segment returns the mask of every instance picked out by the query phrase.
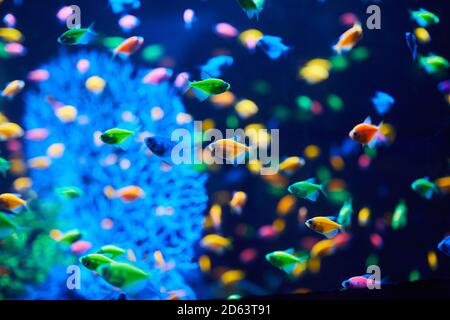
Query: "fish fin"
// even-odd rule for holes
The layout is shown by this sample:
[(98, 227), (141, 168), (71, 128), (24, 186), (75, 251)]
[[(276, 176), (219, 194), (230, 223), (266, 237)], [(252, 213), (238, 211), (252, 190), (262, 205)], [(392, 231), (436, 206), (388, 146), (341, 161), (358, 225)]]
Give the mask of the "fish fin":
[(320, 185), (320, 190), (324, 196), (328, 198), (329, 197), (328, 193), (325, 188), (327, 187), (325, 186), (329, 183), (325, 182)]
[(343, 51), (341, 46), (335, 45), (332, 46), (333, 51), (337, 53), (338, 55), (342, 55), (342, 51)]
[(313, 183), (313, 185), (316, 181), (317, 180), (313, 177), (314, 178), (310, 178), (306, 180), (306, 182), (311, 183)]
[(339, 233), (340, 229), (336, 229), (328, 233), (324, 234), (328, 239), (335, 237), (338, 233)]
[(210, 96), (211, 95), (207, 93), (200, 89), (193, 87), (192, 87), (194, 94), (200, 101), (203, 101), (207, 100)]
[(371, 117), (369, 116), (367, 117), (366, 117), (363, 123), (368, 124), (372, 124)]
[(428, 200), (430, 200), (432, 198), (434, 191), (433, 189), (430, 189), (424, 193), (424, 197)]
[(286, 253), (291, 254), (293, 255), (295, 252), (294, 248), (290, 248), (283, 251)]
[(212, 76), (206, 71), (202, 69), (201, 71), (201, 75), (200, 75), (202, 80), (206, 80), (207, 79), (213, 78), (213, 76)]
[(121, 143), (117, 145), (118, 147), (124, 151), (127, 151), (130, 147), (134, 141), (132, 138), (133, 134), (128, 137)]
[(337, 220), (335, 216), (326, 216), (326, 218), (327, 218), (335, 222), (337, 221), (335, 220)]
[(92, 22), (87, 29), (89, 31), (87, 32), (94, 36), (98, 36), (98, 33), (94, 31), (94, 28), (95, 22)]
[(300, 262), (295, 262), (293, 263), (292, 263), (286, 266), (281, 267), (282, 270), (288, 274), (290, 274), (294, 271), (296, 267), (299, 263)]
[(306, 197), (306, 199), (313, 201), (316, 201), (319, 195), (320, 191), (318, 190), (314, 191), (313, 193)]

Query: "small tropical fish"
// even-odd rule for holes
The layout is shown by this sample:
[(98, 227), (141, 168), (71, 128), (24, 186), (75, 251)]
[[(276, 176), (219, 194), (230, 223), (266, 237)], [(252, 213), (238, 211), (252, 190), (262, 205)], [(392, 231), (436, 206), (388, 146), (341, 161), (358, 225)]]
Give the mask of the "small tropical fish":
[(70, 29), (65, 32), (58, 38), (58, 42), (61, 44), (68, 45), (77, 45), (81, 44), (84, 45), (89, 43), (92, 38), (92, 37), (97, 35), (93, 30), (93, 24), (87, 28), (76, 28)]
[(171, 161), (172, 151), (173, 148), (175, 147), (176, 143), (168, 138), (163, 137), (159, 136), (151, 136), (153, 137), (148, 137), (144, 139), (145, 144), (152, 153), (161, 158), (167, 161)]
[(113, 56), (121, 55), (127, 57), (131, 55), (140, 49), (144, 42), (144, 37), (134, 36), (126, 39), (116, 47), (113, 51)]
[(331, 255), (335, 252), (336, 248), (335, 240), (333, 239), (327, 239), (317, 242), (311, 249), (310, 254), (312, 258), (318, 257), (319, 258), (325, 256)]
[(242, 212), (242, 210), (245, 205), (247, 201), (247, 195), (245, 192), (241, 191), (238, 191), (234, 193), (230, 203), (231, 210), (235, 212), (240, 215)]
[(193, 24), (196, 20), (195, 13), (192, 9), (186, 9), (183, 14), (183, 18), (186, 30), (190, 30), (191, 29)]
[(2, 193), (4, 194), (0, 194), (0, 210), (5, 212), (12, 213), (13, 213), (22, 207), (26, 205), (26, 201), (20, 198), (18, 195), (10, 193)]
[(97, 252), (99, 254), (101, 254), (106, 255), (111, 257), (111, 259), (114, 259), (119, 256), (125, 253), (127, 251), (119, 247), (112, 245), (104, 245), (106, 246), (102, 246)]
[(450, 236), (446, 236), (438, 245), (438, 249), (442, 252), (448, 256), (450, 256)]
[(238, 300), (242, 298), (243, 297), (238, 294), (232, 294), (230, 295), (225, 299), (228, 300)]
[(105, 88), (106, 82), (104, 79), (98, 76), (91, 76), (86, 80), (85, 85), (86, 89), (95, 94), (101, 94)]
[(395, 103), (395, 99), (387, 93), (379, 91), (376, 91), (374, 97), (372, 97), (371, 101), (378, 114), (383, 115), (389, 111), (394, 104)]
[(416, 192), (426, 199), (431, 199), (433, 195), (433, 193), (439, 193), (439, 190), (435, 183), (431, 182), (428, 177), (423, 177), (425, 178), (418, 179), (414, 181), (411, 185), (412, 190)]
[(134, 134), (134, 132), (129, 130), (117, 128), (113, 128), (108, 130), (101, 134), (100, 139), (102, 142), (107, 144), (121, 146), (119, 147), (126, 148), (128, 145), (124, 143), (130, 136)]
[(2, 239), (10, 235), (16, 231), (19, 228), (17, 224), (11, 219), (2, 213), (0, 213), (0, 239)]
[(243, 271), (239, 270), (235, 270), (231, 269), (224, 272), (220, 277), (220, 281), (223, 285), (228, 286), (233, 285), (245, 278), (245, 274)]
[(345, 229), (346, 228), (351, 226), (351, 220), (353, 212), (352, 201), (352, 199), (347, 199), (344, 203), (342, 207), (339, 212), (337, 219), (337, 223), (342, 225)]
[(79, 255), (80, 255), (87, 251), (92, 247), (92, 242), (80, 240), (73, 243), (70, 248), (72, 253)]
[(25, 86), (25, 82), (21, 80), (15, 80), (9, 83), (8, 83), (4, 90), (2, 92), (2, 96), (11, 99), (18, 95), (24, 88)]
[(409, 32), (407, 32), (405, 36), (406, 38), (407, 45), (411, 52), (413, 58), (413, 62), (416, 58), (417, 54), (417, 47), (418, 49), (417, 41), (417, 37), (413, 34)]
[(373, 275), (364, 275), (362, 276), (357, 276), (349, 278), (349, 279), (342, 282), (342, 286), (347, 289), (362, 289), (370, 287), (368, 286), (370, 285), (375, 286), (378, 284), (380, 285), (384, 282), (378, 282), (370, 277)]
[(310, 219), (305, 222), (305, 225), (312, 230), (322, 234), (326, 236), (328, 238), (332, 238), (340, 232), (338, 231), (343, 231), (343, 226), (334, 221), (335, 217), (316, 217), (311, 219)]
[(251, 100), (247, 99), (242, 99), (244, 100), (240, 100), (235, 106), (235, 109), (237, 113), (241, 119), (246, 119), (253, 116), (258, 113), (259, 109), (255, 102)]
[(428, 74), (433, 75), (438, 74), (444, 71), (449, 67), (449, 63), (444, 57), (432, 54), (429, 54), (431, 55), (419, 57), (419, 63), (422, 67)]
[(266, 0), (238, 0), (238, 2), (249, 18), (252, 19), (255, 15), (258, 19), (259, 18), (259, 14), (262, 12), (265, 1)]
[(80, 263), (88, 269), (94, 271), (96, 271), (98, 267), (104, 264), (108, 264), (112, 262), (113, 262), (113, 260), (102, 254), (89, 254), (85, 256), (84, 256), (79, 259)]
[(359, 23), (355, 23), (352, 28), (351, 28), (341, 35), (337, 43), (333, 48), (338, 54), (342, 54), (342, 52), (347, 52), (349, 51), (362, 39), (363, 35), (363, 30), (360, 24)]
[(119, 25), (122, 29), (125, 32), (129, 32), (135, 28), (140, 25), (140, 21), (136, 16), (127, 14), (119, 19)]
[(207, 100), (210, 96), (215, 95), (221, 94), (230, 90), (230, 84), (221, 79), (213, 78), (203, 80), (199, 81), (188, 81), (188, 89), (192, 88), (196, 97), (201, 101)]
[(0, 38), (1, 38), (8, 42), (21, 42), (25, 39), (24, 38), (22, 34), (18, 29), (12, 28), (0, 28)]
[(325, 196), (324, 185), (322, 184), (317, 184), (315, 183), (316, 179), (315, 178), (311, 178), (307, 180), (295, 183), (288, 187), (288, 191), (292, 194), (298, 197), (306, 199), (313, 201), (316, 201), (318, 197), (320, 192), (322, 192)]
[(97, 269), (97, 271), (103, 279), (104, 279), (109, 283), (114, 286), (122, 289), (131, 287), (137, 284), (150, 278), (150, 274), (141, 269), (134, 266), (128, 263), (120, 262), (116, 262), (112, 262), (100, 265)]
[(8, 160), (4, 159), (5, 158), (0, 157), (0, 171), (5, 178), (7, 172), (10, 168), (11, 166)]
[(292, 273), (297, 265), (298, 264), (302, 263), (302, 259), (294, 255), (294, 249), (289, 249), (284, 251), (277, 251), (270, 253), (265, 256), (266, 260), (270, 263), (288, 274)]
[(438, 16), (431, 12), (421, 8), (422, 9), (420, 9), (416, 11), (410, 10), (410, 15), (412, 20), (415, 20), (418, 25), (425, 28), (426, 27), (433, 25), (438, 24), (440, 20)]
[(285, 172), (289, 174), (293, 173), (304, 166), (305, 164), (305, 160), (300, 157), (294, 156), (286, 159), (281, 162), (279, 168), (280, 170)]
[(65, 198), (70, 199), (81, 197), (85, 194), (84, 193), (80, 188), (73, 186), (68, 186), (66, 187), (56, 188), (55, 191), (55, 193)]
[(358, 143), (364, 145), (366, 145), (371, 148), (375, 147), (378, 140), (378, 135), (380, 135), (380, 129), (382, 125), (381, 122), (378, 126), (372, 125), (370, 117), (367, 117), (364, 122), (355, 126), (350, 132), (349, 137)]
[(138, 9), (141, 5), (140, 0), (109, 0), (113, 13), (118, 14), (116, 13), (121, 13), (125, 11), (133, 10)]
[(216, 34), (220, 37), (225, 38), (233, 38), (237, 36), (239, 32), (235, 27), (227, 23), (219, 23), (215, 25), (214, 30)]
[(201, 73), (201, 78), (204, 79), (213, 78), (217, 78), (221, 76), (223, 72), (231, 66), (233, 65), (234, 61), (233, 57), (224, 55), (220, 55), (212, 58), (208, 60), (205, 64), (200, 67)]
[(214, 156), (220, 159), (233, 160), (238, 158), (242, 156), (250, 149), (245, 145), (233, 139), (220, 139), (208, 145), (207, 149), (214, 153)]
[(115, 191), (113, 197), (117, 197), (122, 199), (125, 202), (130, 202), (134, 201), (138, 199), (141, 199), (145, 197), (145, 192), (140, 187), (133, 185), (129, 185), (131, 186), (127, 186)]
[(200, 242), (201, 247), (219, 254), (221, 254), (232, 247), (231, 240), (232, 239), (226, 238), (217, 234), (209, 234), (205, 236), (204, 236)]
[(274, 60), (278, 59), (283, 55), (284, 55), (291, 49), (290, 47), (285, 45), (283, 42), (282, 38), (274, 36), (264, 35), (263, 37), (258, 40), (257, 45), (268, 55), (270, 59)]
[(144, 76), (142, 82), (147, 84), (158, 85), (165, 81), (169, 80), (173, 75), (173, 70), (172, 70), (168, 68), (160, 67), (152, 70)]
[(407, 208), (406, 204), (404, 200), (403, 200), (399, 202), (399, 203), (396, 207), (393, 214), (391, 224), (393, 229), (396, 230), (406, 227), (407, 223)]
[(50, 157), (46, 156), (37, 156), (39, 157), (35, 157), (28, 160), (27, 163), (28, 168), (32, 169), (43, 170), (49, 168), (52, 162)]
[(81, 239), (82, 235), (82, 233), (77, 229), (73, 229), (75, 230), (71, 230), (63, 234), (58, 240), (59, 243), (62, 243), (70, 245), (77, 241)]

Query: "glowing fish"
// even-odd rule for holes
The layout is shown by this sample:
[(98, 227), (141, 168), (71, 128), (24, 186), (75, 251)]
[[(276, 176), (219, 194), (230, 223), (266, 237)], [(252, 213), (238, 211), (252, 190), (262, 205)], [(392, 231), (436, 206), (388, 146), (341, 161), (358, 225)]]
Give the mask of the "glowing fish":
[(122, 199), (125, 202), (130, 202), (134, 201), (138, 199), (141, 199), (145, 197), (145, 192), (139, 187), (134, 185), (130, 185), (130, 186), (125, 187), (115, 191), (114, 193), (114, 197), (118, 197)]
[(362, 289), (370, 287), (368, 286), (373, 286), (375, 287), (382, 284), (382, 282), (376, 281), (377, 280), (371, 278), (372, 275), (365, 275), (361, 276), (358, 276), (352, 277), (342, 283), (342, 287), (346, 288), (347, 289)]
[(220, 280), (223, 285), (227, 286), (235, 284), (245, 278), (245, 274), (243, 271), (239, 270), (227, 270), (221, 275)]
[(305, 224), (307, 227), (314, 231), (324, 235), (328, 238), (332, 238), (337, 235), (339, 231), (343, 231), (343, 226), (334, 221), (334, 217), (316, 217), (306, 221)]
[(249, 151), (249, 148), (245, 145), (233, 139), (221, 139), (208, 145), (207, 148), (209, 151), (214, 152), (215, 157), (220, 159), (233, 160), (239, 158)]
[(401, 200), (399, 203), (396, 207), (393, 214), (391, 224), (393, 229), (396, 230), (406, 227), (407, 221), (407, 207), (405, 201)]
[(222, 209), (220, 205), (218, 204), (213, 204), (210, 209), (209, 214), (209, 216), (213, 225), (216, 229), (219, 229), (221, 224), (222, 214)]
[(340, 224), (345, 228), (350, 227), (351, 225), (351, 220), (353, 212), (352, 201), (352, 199), (347, 199), (344, 203), (341, 209), (340, 210), (336, 221)]
[(328, 60), (322, 59), (313, 59), (309, 61), (303, 66), (299, 70), (299, 77), (305, 80), (309, 84), (317, 84), (329, 78), (329, 72), (331, 68), (331, 64)]
[(434, 193), (439, 193), (439, 190), (435, 183), (431, 182), (428, 177), (418, 179), (414, 181), (411, 185), (412, 190), (416, 192), (426, 199), (431, 199)]
[(429, 74), (431, 75), (438, 74), (444, 71), (449, 67), (449, 63), (444, 57), (432, 54), (431, 54), (427, 56), (423, 56), (419, 58), (419, 63), (424, 70)]
[(410, 15), (411, 19), (415, 21), (419, 26), (423, 27), (427, 27), (433, 25), (438, 24), (440, 20), (438, 16), (431, 12), (421, 8), (422, 9), (420, 9), (416, 11), (410, 11)]
[(20, 198), (18, 195), (10, 193), (2, 193), (4, 194), (0, 194), (0, 210), (5, 212), (12, 213), (16, 212), (19, 209), (25, 206), (26, 205), (26, 201)]
[(144, 139), (145, 144), (152, 153), (161, 158), (171, 163), (172, 157), (172, 150), (176, 143), (169, 139), (164, 137), (158, 136), (151, 136), (153, 137), (148, 137)]
[(158, 85), (167, 80), (171, 78), (174, 72), (170, 69), (161, 67), (160, 68), (156, 68), (152, 70), (143, 78), (142, 82), (147, 84)]
[(210, 96), (215, 95), (221, 94), (230, 90), (230, 84), (221, 79), (213, 78), (203, 80), (199, 81), (188, 81), (188, 88), (192, 88), (196, 97), (201, 101), (207, 100)]
[(289, 274), (293, 272), (297, 265), (304, 261), (298, 257), (294, 255), (294, 249), (289, 249), (284, 251), (277, 251), (270, 253), (265, 256), (266, 260), (274, 266)]
[(324, 185), (322, 184), (317, 184), (315, 183), (316, 179), (315, 178), (311, 178), (307, 180), (295, 183), (288, 187), (288, 191), (298, 197), (306, 199), (313, 201), (316, 201), (318, 197), (320, 192), (322, 192), (325, 196)]
[(286, 54), (291, 48), (283, 43), (283, 39), (279, 37), (265, 35), (259, 39), (257, 43), (258, 47), (262, 49), (269, 57), (270, 59), (275, 60)]
[(92, 247), (92, 242), (80, 240), (75, 242), (71, 245), (71, 252), (75, 253), (75, 254), (79, 255), (87, 251)]
[(257, 19), (259, 18), (259, 14), (262, 12), (265, 1), (266, 0), (238, 0), (239, 3), (242, 8), (246, 13), (249, 18), (252, 19), (255, 15)]
[(289, 174), (293, 173), (304, 166), (305, 164), (305, 160), (300, 157), (295, 156), (287, 158), (280, 163), (279, 169)]
[(278, 202), (276, 211), (278, 215), (282, 215), (283, 216), (291, 212), (294, 208), (297, 202), (297, 198), (295, 196), (291, 195), (287, 195), (283, 197), (282, 197), (279, 202)]
[(43, 170), (49, 168), (52, 162), (50, 158), (47, 156), (37, 156), (39, 157), (35, 157), (28, 160), (27, 164), (28, 168), (33, 169)]
[(124, 144), (130, 136), (131, 136), (135, 133), (133, 131), (117, 128), (113, 128), (106, 131), (100, 135), (100, 140), (104, 143), (112, 145), (117, 145), (125, 148), (126, 146)]
[(244, 99), (240, 101), (235, 105), (235, 109), (238, 114), (242, 119), (246, 119), (257, 114), (259, 110), (257, 105), (256, 104), (256, 103), (251, 100), (247, 99)]
[(0, 38), (8, 42), (22, 42), (24, 38), (23, 37), (22, 33), (18, 30), (14, 28), (0, 28)]
[(186, 30), (190, 30), (192, 28), (192, 24), (196, 21), (195, 12), (191, 9), (186, 9), (183, 14), (183, 18)]
[(108, 256), (109, 256), (113, 259), (114, 259), (119, 256), (120, 256), (126, 252), (125, 250), (121, 248), (114, 245), (104, 245), (106, 246), (102, 246), (97, 252), (98, 254), (102, 254)]
[(428, 43), (431, 41), (431, 37), (428, 31), (424, 28), (416, 28), (414, 31), (414, 33), (419, 43), (424, 44)]
[(58, 242), (70, 245), (77, 241), (81, 239), (82, 235), (82, 233), (77, 229), (75, 229), (62, 234), (60, 238), (59, 236)]
[(205, 64), (200, 67), (201, 73), (201, 78), (204, 79), (213, 78), (217, 78), (221, 76), (223, 72), (231, 66), (233, 65), (234, 61), (233, 57), (224, 55), (220, 55), (212, 58), (208, 60)]
[(87, 28), (76, 28), (70, 29), (62, 34), (58, 39), (59, 44), (70, 45), (76, 45), (83, 44), (83, 45), (87, 44), (91, 41), (92, 37), (97, 35), (93, 30), (93, 24)]
[(113, 262), (114, 261), (110, 258), (104, 255), (100, 254), (89, 254), (85, 256), (84, 256), (79, 259), (80, 263), (89, 270), (96, 271), (99, 266)]
[(418, 49), (417, 41), (417, 37), (413, 34), (409, 32), (407, 32), (405, 36), (407, 45), (410, 50), (412, 55), (413, 61), (416, 59), (417, 53), (417, 47)]
[(251, 52), (253, 52), (257, 45), (258, 40), (263, 36), (262, 32), (256, 29), (250, 29), (241, 33), (239, 37), (240, 42)]
[(140, 22), (140, 21), (136, 16), (130, 15), (125, 15), (119, 19), (119, 26), (126, 32), (128, 32), (139, 26)]
[(80, 188), (73, 186), (69, 186), (65, 187), (56, 188), (54, 192), (64, 198), (71, 199), (81, 197), (85, 194), (84, 193)]
[(442, 252), (448, 256), (450, 256), (450, 236), (446, 236), (438, 245), (438, 249)]
[(346, 52), (349, 51), (362, 39), (363, 35), (363, 30), (360, 24), (359, 23), (355, 23), (352, 28), (351, 28), (341, 35), (337, 43), (333, 48), (338, 54), (342, 54), (342, 52)]
[(114, 14), (120, 13), (125, 11), (138, 9), (141, 5), (140, 0), (109, 0), (112, 9)]
[(126, 39), (121, 43), (113, 50), (113, 56), (122, 55), (126, 57), (127, 57), (138, 51), (144, 42), (144, 38), (142, 37), (134, 36), (127, 39)]
[(379, 91), (376, 91), (374, 97), (372, 97), (371, 101), (378, 114), (383, 115), (389, 111), (395, 103), (395, 99), (387, 93)]
[(223, 38), (233, 38), (237, 36), (239, 32), (236, 28), (231, 25), (227, 23), (217, 23), (219, 24), (215, 25), (214, 30), (217, 35)]
[(3, 17), (3, 21), (8, 28), (14, 28), (16, 24), (16, 19), (14, 15), (10, 13), (8, 13)]
[(25, 82), (20, 80), (14, 80), (8, 84), (2, 92), (2, 96), (5, 97), (10, 98), (10, 99), (15, 97), (16, 96), (23, 90), (25, 86)]
[(5, 158), (0, 157), (0, 170), (1, 174), (5, 177), (7, 172), (10, 168), (11, 166), (8, 160), (4, 159)]
[(349, 137), (358, 143), (364, 145), (366, 145), (371, 148), (375, 147), (378, 140), (378, 136), (380, 135), (380, 129), (382, 125), (381, 122), (378, 126), (372, 125), (370, 117), (367, 117), (364, 122), (355, 126), (349, 133)]
[(55, 143), (51, 145), (50, 145), (47, 150), (47, 155), (52, 158), (61, 158), (65, 150), (65, 145), (61, 143)]
[(247, 197), (246, 193), (242, 191), (239, 191), (234, 193), (232, 198), (230, 202), (230, 206), (233, 212), (237, 212), (235, 213), (240, 214), (242, 213), (242, 210), (245, 205), (247, 201)]
[(122, 289), (131, 287), (141, 282), (150, 278), (150, 274), (128, 263), (120, 262), (111, 262), (109, 263), (100, 265), (97, 269), (98, 274), (109, 283), (114, 286)]
[(88, 78), (85, 83), (86, 89), (95, 94), (101, 94), (103, 91), (105, 87), (106, 83), (104, 79), (98, 76), (92, 76)]
[(335, 241), (334, 239), (327, 239), (317, 242), (311, 249), (310, 254), (312, 258), (317, 257), (319, 258), (325, 256), (331, 255), (335, 252), (336, 248)]
[(4, 48), (7, 53), (14, 57), (18, 57), (26, 55), (27, 51), (26, 47), (21, 44), (16, 42), (14, 42), (6, 44)]
[(232, 248), (231, 239), (215, 234), (209, 234), (205, 236), (204, 236), (200, 242), (201, 247), (216, 253), (221, 254), (227, 250), (231, 249)]
[(78, 112), (78, 111), (75, 106), (66, 105), (55, 109), (55, 114), (58, 119), (62, 122), (64, 123), (68, 123), (72, 122), (76, 119)]

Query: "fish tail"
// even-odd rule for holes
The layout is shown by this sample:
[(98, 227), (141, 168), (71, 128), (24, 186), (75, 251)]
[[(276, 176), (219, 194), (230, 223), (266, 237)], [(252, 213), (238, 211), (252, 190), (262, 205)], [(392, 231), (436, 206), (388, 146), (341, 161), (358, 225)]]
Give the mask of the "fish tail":
[(97, 36), (98, 34), (98, 33), (94, 31), (94, 28), (95, 22), (92, 22), (88, 28), (88, 33), (89, 33), (94, 36)]
[(335, 51), (338, 55), (342, 55), (342, 47), (338, 45), (335, 45), (332, 47), (333, 51)]
[(323, 183), (320, 186), (320, 190), (324, 196), (328, 198), (329, 197), (328, 193), (326, 189), (326, 187), (328, 183), (328, 181)]

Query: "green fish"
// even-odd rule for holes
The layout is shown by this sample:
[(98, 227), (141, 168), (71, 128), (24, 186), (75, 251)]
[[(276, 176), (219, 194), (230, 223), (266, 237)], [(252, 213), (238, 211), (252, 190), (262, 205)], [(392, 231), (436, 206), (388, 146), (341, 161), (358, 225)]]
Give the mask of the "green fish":
[(119, 247), (112, 245), (106, 245), (99, 248), (101, 249), (97, 251), (97, 253), (109, 256), (113, 259), (125, 253), (126, 251), (123, 249)]
[(104, 255), (100, 254), (89, 254), (85, 256), (84, 256), (79, 259), (80, 263), (89, 270), (96, 271), (99, 266), (113, 262), (113, 260)]
[(130, 136), (134, 134), (134, 132), (129, 130), (117, 128), (113, 128), (104, 132), (100, 137), (101, 141), (105, 143), (105, 144), (116, 145), (120, 146), (121, 148), (125, 149), (128, 145), (124, 144), (128, 141), (129, 143), (130, 141), (131, 140), (127, 140)]
[(339, 212), (337, 219), (337, 223), (341, 225), (345, 228), (350, 227), (351, 225), (351, 220), (353, 212), (352, 201), (352, 199), (347, 199), (344, 203), (342, 207)]
[(280, 269), (289, 274), (292, 272), (299, 263), (305, 263), (305, 259), (293, 255), (294, 251), (293, 249), (289, 249), (284, 251), (277, 251), (270, 253), (265, 256), (266, 260), (274, 266)]
[(70, 29), (62, 34), (58, 39), (59, 44), (69, 45), (88, 44), (92, 37), (97, 35), (93, 30), (93, 23), (90, 27), (86, 28), (76, 28)]
[(84, 193), (80, 188), (72, 186), (67, 186), (69, 187), (64, 187), (58, 188), (55, 190), (56, 194), (68, 199), (72, 199), (74, 198), (81, 197), (85, 194)]
[(58, 238), (58, 242), (70, 245), (75, 242), (82, 238), (82, 234), (79, 230), (75, 229), (74, 229), (63, 234), (59, 240)]
[(396, 230), (406, 227), (407, 223), (407, 208), (406, 204), (404, 200), (401, 200), (399, 204), (396, 207), (393, 214), (391, 224), (393, 229)]
[(109, 283), (114, 286), (122, 289), (125, 288), (129, 288), (149, 278), (150, 278), (150, 274), (128, 263), (122, 262), (114, 262), (106, 264), (101, 265), (97, 270), (101, 277)]
[(316, 184), (315, 182), (315, 178), (311, 178), (307, 180), (295, 183), (288, 187), (288, 191), (292, 194), (298, 197), (306, 199), (313, 201), (316, 201), (318, 197), (320, 192), (321, 192), (325, 195), (326, 195), (323, 184)]
[(242, 298), (239, 294), (233, 294), (229, 295), (226, 299), (227, 300), (238, 300)]
[(432, 54), (431, 54), (427, 56), (423, 56), (419, 57), (419, 63), (426, 72), (431, 75), (438, 74), (444, 71), (449, 67), (449, 63), (444, 57)]
[(238, 2), (249, 18), (251, 19), (255, 16), (256, 16), (258, 20), (259, 16), (259, 15), (263, 9), (264, 4), (266, 0), (238, 0)]
[(8, 160), (4, 159), (5, 158), (0, 157), (0, 171), (5, 178), (7, 172), (10, 168), (11, 166)]
[(4, 214), (2, 213), (0, 213), (0, 239), (7, 237), (13, 233), (18, 229), (18, 225), (12, 220)]
[(201, 101), (204, 101), (212, 95), (218, 95), (230, 90), (230, 84), (221, 79), (213, 78), (203, 80), (199, 81), (188, 81), (188, 89), (192, 88), (196, 97)]
[(432, 25), (438, 24), (440, 20), (438, 16), (431, 12), (421, 8), (420, 10), (414, 11), (410, 10), (411, 19), (416, 21), (417, 24), (422, 27), (425, 28)]
[(428, 177), (418, 179), (414, 181), (411, 185), (412, 190), (416, 192), (424, 198), (428, 200), (432, 198), (433, 194), (434, 193), (438, 194), (439, 190), (435, 183), (431, 182)]

